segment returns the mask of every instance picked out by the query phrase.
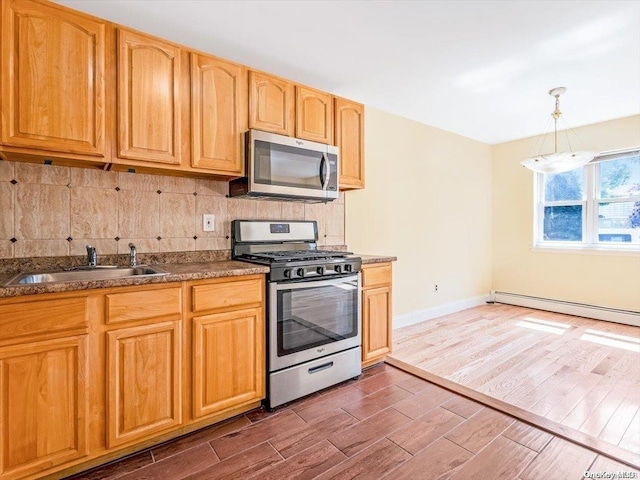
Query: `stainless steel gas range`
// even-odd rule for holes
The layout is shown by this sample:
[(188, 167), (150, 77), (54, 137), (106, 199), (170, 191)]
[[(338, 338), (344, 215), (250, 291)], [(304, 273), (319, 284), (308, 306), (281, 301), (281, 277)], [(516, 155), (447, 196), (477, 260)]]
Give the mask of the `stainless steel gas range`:
[(236, 220), (232, 223), (232, 253), (234, 259), (269, 265), (267, 288), (267, 407), (272, 408), (359, 375), (361, 371), (361, 299), (360, 276), (361, 260), (348, 252), (327, 251), (317, 249), (317, 225), (315, 221), (268, 221)]

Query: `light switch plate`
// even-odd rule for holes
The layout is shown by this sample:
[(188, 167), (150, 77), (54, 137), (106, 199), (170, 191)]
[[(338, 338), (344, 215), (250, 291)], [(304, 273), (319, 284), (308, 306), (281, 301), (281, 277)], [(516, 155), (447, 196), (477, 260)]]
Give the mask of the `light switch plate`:
[(204, 214), (203, 217), (203, 231), (208, 232), (216, 231), (215, 230), (215, 215), (213, 214)]

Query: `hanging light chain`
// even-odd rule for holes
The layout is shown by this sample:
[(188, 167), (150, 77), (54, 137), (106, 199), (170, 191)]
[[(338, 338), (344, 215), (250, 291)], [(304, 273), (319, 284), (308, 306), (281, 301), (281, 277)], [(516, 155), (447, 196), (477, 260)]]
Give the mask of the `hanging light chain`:
[(554, 120), (554, 153), (558, 152), (557, 129), (557, 125), (558, 119), (563, 115), (559, 108), (559, 101), (560, 93), (558, 93), (554, 95), (555, 97), (555, 108), (553, 112), (552, 111), (552, 116)]

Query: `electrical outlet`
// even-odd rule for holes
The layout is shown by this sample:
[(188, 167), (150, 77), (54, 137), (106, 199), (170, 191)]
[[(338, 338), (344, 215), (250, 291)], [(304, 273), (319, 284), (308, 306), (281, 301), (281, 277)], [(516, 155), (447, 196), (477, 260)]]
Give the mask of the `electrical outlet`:
[(215, 230), (215, 215), (213, 214), (204, 214), (203, 217), (203, 231), (208, 232), (216, 231)]
[(439, 288), (438, 284), (434, 284), (434, 293), (437, 293)]

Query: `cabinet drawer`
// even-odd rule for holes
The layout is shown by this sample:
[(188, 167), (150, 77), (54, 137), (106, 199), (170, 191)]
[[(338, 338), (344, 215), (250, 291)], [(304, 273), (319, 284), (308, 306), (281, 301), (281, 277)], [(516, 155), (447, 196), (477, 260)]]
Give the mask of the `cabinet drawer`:
[(252, 279), (234, 280), (230, 281), (227, 279), (213, 283), (196, 285), (192, 287), (192, 311), (196, 312), (215, 309), (241, 306), (251, 304), (262, 303), (264, 296), (264, 286), (263, 281), (259, 278), (250, 278)]
[(362, 287), (367, 288), (391, 284), (392, 277), (391, 264), (387, 263), (374, 266), (363, 266), (362, 271)]
[(106, 324), (122, 322), (141, 320), (169, 315), (174, 315), (181, 316), (182, 309), (181, 292), (181, 286), (174, 286), (176, 287), (167, 288), (116, 293), (106, 295)]
[(65, 331), (75, 328), (87, 327), (86, 313), (87, 309), (87, 297), (73, 297), (71, 298), (44, 300), (10, 304), (0, 305), (0, 341), (18, 337), (35, 335), (39, 334)]

